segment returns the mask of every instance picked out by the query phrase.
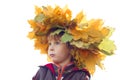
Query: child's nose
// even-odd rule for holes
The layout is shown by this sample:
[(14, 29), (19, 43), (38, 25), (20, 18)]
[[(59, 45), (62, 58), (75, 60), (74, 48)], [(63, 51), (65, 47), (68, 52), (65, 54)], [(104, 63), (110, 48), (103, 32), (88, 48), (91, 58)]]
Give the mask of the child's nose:
[(50, 47), (50, 51), (54, 51), (54, 46), (52, 44)]
[(51, 47), (50, 51), (54, 51), (53, 47), (52, 49)]

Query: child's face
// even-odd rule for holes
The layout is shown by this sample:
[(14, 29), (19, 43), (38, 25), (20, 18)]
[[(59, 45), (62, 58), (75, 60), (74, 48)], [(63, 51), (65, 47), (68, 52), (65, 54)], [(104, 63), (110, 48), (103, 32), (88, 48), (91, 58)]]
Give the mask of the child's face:
[(66, 61), (69, 61), (71, 58), (70, 51), (67, 45), (65, 44), (67, 43), (63, 43), (60, 41), (60, 37), (59, 39), (51, 38), (49, 41), (48, 53), (48, 57), (49, 55), (50, 57), (53, 62), (58, 64), (63, 63)]

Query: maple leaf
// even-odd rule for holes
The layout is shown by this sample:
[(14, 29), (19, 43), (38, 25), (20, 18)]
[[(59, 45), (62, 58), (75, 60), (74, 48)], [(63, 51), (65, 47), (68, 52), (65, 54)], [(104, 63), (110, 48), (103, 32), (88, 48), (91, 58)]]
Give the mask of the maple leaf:
[(116, 49), (114, 42), (115, 41), (110, 40), (107, 38), (103, 39), (103, 40), (98, 46), (98, 47), (104, 54), (108, 55), (112, 55), (114, 50)]
[(65, 34), (61, 37), (61, 41), (65, 43), (68, 42), (69, 42), (73, 39), (72, 35), (71, 35), (67, 33), (63, 33)]

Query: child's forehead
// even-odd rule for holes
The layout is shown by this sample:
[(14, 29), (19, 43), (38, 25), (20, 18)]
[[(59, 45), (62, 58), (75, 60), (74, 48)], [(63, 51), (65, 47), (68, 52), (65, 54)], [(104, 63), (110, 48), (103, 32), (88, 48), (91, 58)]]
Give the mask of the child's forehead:
[(62, 38), (58, 35), (49, 35), (48, 37), (48, 41), (60, 41), (60, 38)]

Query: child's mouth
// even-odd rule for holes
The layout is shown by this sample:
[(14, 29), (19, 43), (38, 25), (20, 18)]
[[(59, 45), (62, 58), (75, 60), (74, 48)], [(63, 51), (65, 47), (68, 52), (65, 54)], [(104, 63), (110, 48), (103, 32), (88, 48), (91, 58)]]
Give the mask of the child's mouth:
[(56, 55), (54, 54), (50, 54), (50, 57), (54, 57)]

